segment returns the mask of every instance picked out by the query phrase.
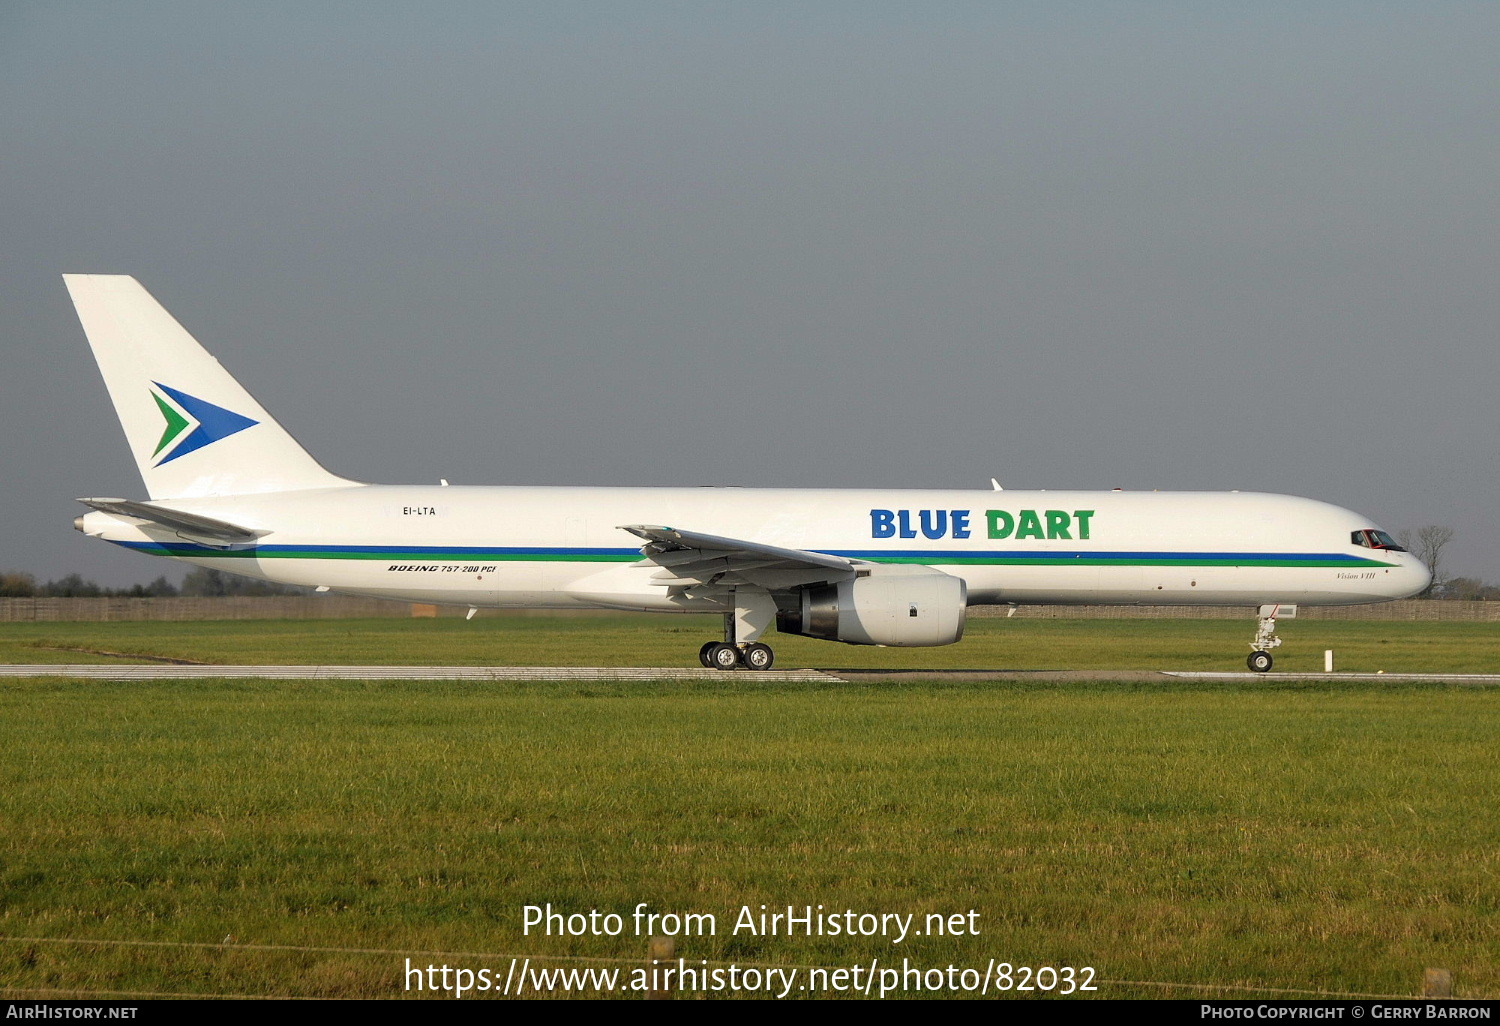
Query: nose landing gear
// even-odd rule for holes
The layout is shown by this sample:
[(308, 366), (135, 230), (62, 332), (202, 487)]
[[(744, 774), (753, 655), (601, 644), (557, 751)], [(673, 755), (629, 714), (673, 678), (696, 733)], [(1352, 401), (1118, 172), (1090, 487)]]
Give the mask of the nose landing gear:
[(1253, 651), (1247, 659), (1247, 664), (1250, 670), (1259, 673), (1267, 672), (1272, 668), (1273, 660), (1269, 650), (1282, 645), (1282, 640), (1276, 635), (1276, 623), (1278, 615), (1290, 618), (1296, 615), (1296, 605), (1262, 605), (1259, 609), (1260, 616), (1258, 629), (1255, 638), (1251, 643)]

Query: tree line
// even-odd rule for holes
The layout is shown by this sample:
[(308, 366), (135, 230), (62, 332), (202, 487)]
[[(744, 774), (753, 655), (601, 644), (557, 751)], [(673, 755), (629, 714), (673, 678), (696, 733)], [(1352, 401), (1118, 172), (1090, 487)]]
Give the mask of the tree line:
[(246, 597), (289, 596), (312, 594), (311, 588), (278, 584), (227, 573), (211, 568), (195, 568), (186, 574), (180, 585), (174, 585), (164, 574), (147, 584), (137, 584), (123, 588), (104, 587), (73, 572), (59, 579), (39, 583), (32, 574), (15, 571), (0, 572), (0, 597), (118, 597), (141, 598), (174, 597)]
[(1422, 560), (1432, 572), (1434, 582), (1418, 597), (1466, 601), (1489, 601), (1500, 600), (1500, 588), (1471, 577), (1445, 577), (1445, 549), (1454, 537), (1452, 528), (1440, 525), (1428, 525), (1422, 527), (1398, 531), (1396, 537), (1399, 544)]

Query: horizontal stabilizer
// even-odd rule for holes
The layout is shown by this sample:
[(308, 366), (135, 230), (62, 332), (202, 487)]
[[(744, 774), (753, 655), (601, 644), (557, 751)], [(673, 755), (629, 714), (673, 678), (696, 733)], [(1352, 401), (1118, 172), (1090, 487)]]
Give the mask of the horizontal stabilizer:
[(255, 530), (198, 514), (168, 508), (152, 503), (115, 498), (79, 498), (80, 502), (98, 511), (145, 521), (167, 528), (190, 540), (215, 547), (227, 547), (252, 544), (270, 531)]

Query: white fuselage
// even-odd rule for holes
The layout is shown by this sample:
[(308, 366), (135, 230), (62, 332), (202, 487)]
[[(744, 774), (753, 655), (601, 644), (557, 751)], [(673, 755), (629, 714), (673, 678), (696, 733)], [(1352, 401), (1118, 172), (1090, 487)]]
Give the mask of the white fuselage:
[(482, 607), (604, 607), (647, 610), (722, 611), (720, 599), (693, 599), (650, 579), (655, 566), (641, 564), (640, 540), (619, 529), (622, 525), (651, 524), (873, 562), (925, 565), (965, 579), (970, 605), (1054, 603), (1239, 605), (1368, 603), (1410, 596), (1429, 583), (1427, 567), (1407, 553), (1355, 545), (1353, 533), (1376, 526), (1357, 513), (1315, 500), (1262, 493), (1021, 491), (811, 490), (728, 488), (423, 487), (354, 485), (324, 489), (171, 500), (169, 505), (267, 533), (250, 547), (214, 548), (174, 535), (172, 530), (95, 511), (80, 519), (81, 530), (134, 549), (276, 581), (371, 596)]

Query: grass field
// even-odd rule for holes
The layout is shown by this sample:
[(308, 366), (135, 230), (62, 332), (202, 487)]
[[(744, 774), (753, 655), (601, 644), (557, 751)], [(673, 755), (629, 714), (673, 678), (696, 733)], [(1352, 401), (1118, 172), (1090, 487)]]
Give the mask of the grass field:
[[(777, 685), (737, 673), (707, 683), (490, 684), (238, 681), (117, 683), (30, 679), (0, 685), (0, 995), (59, 991), (401, 997), (404, 960), (505, 972), (510, 955), (645, 959), (628, 917), (633, 908), (715, 914), (717, 934), (679, 939), (683, 958), (832, 967), (908, 958), (915, 967), (985, 967), (987, 960), (1097, 968), (1102, 997), (1199, 997), (1210, 993), (1147, 983), (1411, 995), (1429, 965), (1452, 970), (1460, 996), (1500, 996), (1499, 694), (1494, 688), (1397, 682), (944, 683)], [(700, 637), (690, 622), (645, 620), (4, 625), (0, 660), (40, 662), (36, 642), (230, 662), (482, 662), (681, 665)], [(943, 658), (948, 666), (1141, 667), (1205, 660), (1222, 669), (1244, 625), (1207, 622), (984, 621), (960, 650), (914, 652), (808, 647), (829, 665), (867, 656)], [(1332, 647), (1391, 671), (1496, 669), (1492, 625), (1295, 623), (1299, 646)], [(764, 903), (880, 913), (978, 913), (979, 936), (889, 939), (733, 935), (735, 912)], [(623, 936), (523, 936), (522, 906), (549, 903), (566, 912), (609, 911), (627, 917)], [(204, 947), (49, 943), (44, 939), (147, 942)]]

